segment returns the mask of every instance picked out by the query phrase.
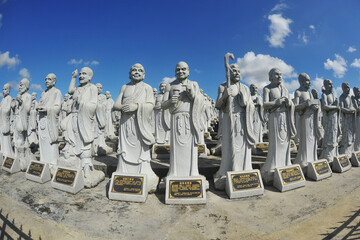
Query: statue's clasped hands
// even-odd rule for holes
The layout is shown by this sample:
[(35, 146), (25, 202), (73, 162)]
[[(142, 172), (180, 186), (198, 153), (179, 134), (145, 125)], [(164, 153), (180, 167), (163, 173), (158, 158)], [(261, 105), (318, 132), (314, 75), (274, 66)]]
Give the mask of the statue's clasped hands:
[(138, 105), (136, 103), (133, 103), (129, 104), (125, 104), (121, 107), (121, 111), (128, 113), (126, 112), (132, 112), (137, 110), (138, 109)]

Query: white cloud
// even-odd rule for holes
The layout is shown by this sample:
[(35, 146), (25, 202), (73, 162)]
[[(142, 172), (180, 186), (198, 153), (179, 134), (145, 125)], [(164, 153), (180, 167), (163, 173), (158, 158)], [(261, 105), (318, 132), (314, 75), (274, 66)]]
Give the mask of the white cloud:
[(169, 77), (165, 77), (162, 79), (162, 83), (163, 82), (169, 83), (175, 80), (177, 78), (175, 77), (171, 78)]
[(28, 78), (29, 79), (30, 78), (30, 74), (28, 70), (26, 68), (22, 68), (19, 72), (19, 75), (23, 77), (24, 78)]
[(0, 51), (0, 68), (4, 67), (2, 66), (7, 66), (9, 70), (10, 69), (14, 69), (16, 65), (18, 65), (20, 62), (17, 55), (14, 57), (10, 57), (9, 55), (9, 51), (2, 53)]
[(360, 59), (355, 58), (353, 62), (353, 64), (352, 62), (350, 66), (352, 67), (359, 68), (360, 68)]
[(298, 35), (298, 39), (299, 39), (305, 43), (306, 45), (308, 42), (308, 37), (304, 31), (303, 33)]
[(309, 25), (309, 28), (313, 30), (314, 32), (316, 29), (314, 25), (313, 25)]
[(67, 64), (74, 65), (78, 65), (82, 63), (83, 61), (83, 59), (75, 60), (77, 59), (72, 59), (68, 61)]
[(334, 76), (339, 78), (343, 78), (347, 69), (347, 64), (344, 58), (337, 54), (335, 54), (336, 59), (335, 60), (331, 60), (328, 58), (326, 62), (324, 64), (325, 69), (334, 71)]
[(99, 65), (99, 61), (93, 60), (91, 63), (91, 65)]
[(202, 73), (201, 72), (199, 69), (195, 68), (194, 71), (195, 72), (198, 74)]
[(279, 3), (277, 4), (272, 8), (270, 12), (281, 11), (289, 7), (288, 6), (288, 5), (284, 3)]
[(270, 38), (268, 35), (266, 38), (269, 42), (271, 47), (284, 47), (285, 38), (290, 35), (291, 31), (290, 27), (290, 23), (292, 23), (292, 19), (287, 19), (282, 17), (282, 14), (273, 14), (268, 16), (268, 18), (271, 22), (270, 27), (269, 25), (270, 34)]
[(317, 90), (319, 94), (322, 93), (323, 82), (324, 78), (322, 77), (320, 77), (316, 76), (315, 80), (312, 80), (312, 88)]
[(2, 20), (3, 16), (4, 15), (0, 14), (0, 29), (2, 26)]
[(21, 81), (16, 82), (18, 81), (9, 81), (11, 82), (7, 82), (10, 84), (11, 88), (12, 88), (16, 91), (19, 91), (19, 82)]
[(253, 52), (247, 52), (243, 58), (237, 58), (237, 64), (239, 65), (243, 79), (244, 82), (249, 85), (253, 83), (257, 85), (258, 89), (262, 91), (263, 87), (269, 84), (269, 79), (268, 72), (273, 68), (278, 68), (281, 70), (283, 77), (285, 86), (287, 86), (290, 92), (294, 90), (299, 87), (297, 80), (288, 82), (284, 81), (293, 78), (297, 78), (297, 74), (292, 66), (287, 64), (282, 60), (278, 58), (267, 55), (259, 54), (257, 55)]
[(358, 50), (354, 47), (350, 46), (347, 51), (348, 52), (354, 52)]
[(43, 91), (43, 90), (40, 84), (31, 84), (30, 87), (31, 90), (38, 91)]

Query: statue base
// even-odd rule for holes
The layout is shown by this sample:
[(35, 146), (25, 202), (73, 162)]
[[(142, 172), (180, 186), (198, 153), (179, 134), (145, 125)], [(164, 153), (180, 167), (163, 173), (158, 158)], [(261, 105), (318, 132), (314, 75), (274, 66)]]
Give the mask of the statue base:
[(75, 194), (77, 193), (84, 188), (84, 179), (82, 170), (61, 167), (57, 167), (56, 172), (53, 177), (51, 182), (51, 186), (56, 189)]
[(264, 195), (264, 187), (261, 176), (259, 170), (255, 169), (256, 170), (238, 171), (231, 171), (227, 172), (226, 185), (226, 192), (230, 199), (247, 197), (259, 195)]
[(26, 174), (26, 178), (29, 180), (40, 183), (44, 183), (50, 181), (51, 179), (49, 163), (47, 163), (36, 161), (31, 161), (27, 169)]
[(201, 176), (187, 176), (183, 177), (177, 176), (167, 176), (165, 179), (166, 184), (165, 199), (165, 204), (206, 204), (206, 185), (205, 181), (206, 181), (205, 177), (200, 175)]
[(326, 159), (322, 159), (322, 160), (315, 161), (313, 162), (309, 162), (307, 168), (307, 177), (316, 181), (322, 180), (323, 179), (328, 178), (332, 176), (332, 172), (328, 162)]
[(147, 198), (148, 193), (147, 184), (147, 178), (146, 174), (128, 174), (124, 173), (114, 172), (112, 175), (109, 189), (108, 193), (109, 199), (114, 200), (126, 201), (135, 202), (145, 202)]
[(157, 143), (153, 145), (152, 150), (152, 158), (155, 159), (155, 158), (162, 159), (169, 159), (170, 157), (170, 145), (166, 144), (157, 144)]
[(351, 169), (351, 165), (348, 157), (345, 153), (344, 155), (340, 155), (334, 158), (332, 165), (332, 169), (333, 171), (338, 173), (342, 173)]
[(18, 158), (14, 158), (6, 157), (2, 165), (2, 169), (12, 174), (21, 171), (20, 164), (20, 160)]
[(351, 162), (352, 166), (355, 167), (360, 167), (360, 152), (355, 152), (353, 153), (352, 154), (350, 161), (351, 159)]
[(274, 178), (274, 182), (273, 184), (276, 188), (282, 192), (305, 186), (305, 178), (299, 164), (296, 164), (288, 166), (285, 167), (275, 168)]

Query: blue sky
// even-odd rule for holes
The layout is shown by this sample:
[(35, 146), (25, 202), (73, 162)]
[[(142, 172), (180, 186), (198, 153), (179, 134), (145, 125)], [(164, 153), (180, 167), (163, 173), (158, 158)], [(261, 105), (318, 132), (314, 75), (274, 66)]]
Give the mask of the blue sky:
[(348, 81), (351, 87), (360, 86), (360, 1), (355, 0), (299, 1), (163, 1), (137, 1), (123, 0), (119, 1), (99, 0), (76, 1), (0, 0), (0, 85), (10, 82), (14, 86), (11, 95), (16, 96), (16, 84), (25, 76), (30, 78), (31, 84), (30, 92), (36, 91), (39, 95), (45, 87), (45, 76), (53, 71), (57, 76), (57, 87), (65, 94), (71, 79), (71, 72), (86, 65), (91, 67), (94, 72), (93, 83), (102, 83), (104, 91), (109, 90), (115, 100), (121, 87), (129, 81), (128, 72), (132, 64), (139, 62), (145, 67), (146, 75), (145, 82), (157, 88), (161, 81), (173, 79), (176, 62), (185, 61), (190, 65), (190, 79), (198, 82), (201, 88), (212, 97), (216, 99), (218, 85), (225, 80), (224, 55), (228, 51), (234, 54), (242, 72), (242, 80), (245, 84), (256, 83), (261, 88), (268, 83), (267, 72), (273, 67), (279, 67), (283, 72), (285, 82), (291, 93), (298, 87), (297, 75), (305, 71), (312, 79), (312, 87), (320, 89), (324, 78), (331, 78), (339, 94), (342, 81)]

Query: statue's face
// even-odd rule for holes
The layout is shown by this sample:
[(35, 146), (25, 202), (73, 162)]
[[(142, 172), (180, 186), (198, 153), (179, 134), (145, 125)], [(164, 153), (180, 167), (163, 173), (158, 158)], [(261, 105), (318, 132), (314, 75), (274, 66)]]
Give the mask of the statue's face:
[(27, 87), (25, 82), (27, 81), (24, 79), (20, 81), (19, 88), (19, 92), (22, 94), (26, 92), (27, 91)]
[(102, 90), (102, 85), (98, 84), (96, 86), (98, 90), (98, 94), (101, 94)]
[(251, 95), (255, 95), (258, 91), (258, 90), (257, 86), (253, 85), (250, 86)]
[(166, 84), (161, 84), (160, 87), (160, 92), (162, 93), (166, 92), (165, 91)]
[(111, 98), (111, 95), (109, 91), (105, 91), (107, 92), (105, 94), (107, 99)]
[(87, 71), (85, 70), (87, 69), (81, 69), (80, 73), (79, 74), (79, 81), (81, 86), (82, 84), (82, 86), (87, 84), (91, 81), (91, 77), (89, 72)]
[(52, 88), (55, 84), (56, 80), (56, 78), (55, 78), (51, 75), (50, 74), (46, 76), (45, 80), (45, 84), (47, 88), (48, 89)]
[(237, 65), (231, 65), (230, 78), (232, 82), (239, 82), (241, 80), (240, 69)]
[(177, 79), (182, 80), (186, 79), (189, 75), (189, 68), (187, 64), (183, 62), (179, 62), (181, 63), (178, 63), (175, 70), (175, 74), (177, 78)]
[(135, 65), (131, 68), (130, 73), (130, 78), (133, 82), (138, 83), (136, 82), (141, 82), (145, 77), (145, 73), (144, 68), (140, 65)]
[(69, 99), (69, 95), (67, 94), (64, 95), (64, 100), (67, 101)]
[(333, 89), (332, 82), (333, 81), (326, 81), (324, 84), (326, 90), (330, 92), (331, 93)]
[(156, 88), (153, 88), (153, 94), (156, 95), (157, 95), (157, 91), (158, 92)]
[(32, 93), (31, 98), (32, 101), (36, 100), (37, 96), (37, 94), (33, 94)]
[(342, 84), (342, 87), (343, 93), (348, 95), (350, 92), (350, 88), (348, 84)]
[(304, 78), (303, 78), (301, 82), (302, 87), (308, 90), (309, 88), (310, 90), (311, 81), (310, 83), (310, 78), (308, 77)]
[(314, 89), (313, 88), (312, 92), (311, 92), (314, 98), (314, 99), (318, 99), (318, 92)]
[(276, 69), (273, 73), (271, 77), (271, 83), (272, 81), (275, 85), (279, 86), (282, 82), (282, 74), (280, 70), (278, 69)]
[(10, 91), (10, 86), (8, 85), (4, 85), (3, 90), (3, 97), (5, 97), (9, 95)]
[(360, 98), (360, 89), (358, 88), (354, 88), (353, 92), (354, 90), (354, 94), (356, 98)]

